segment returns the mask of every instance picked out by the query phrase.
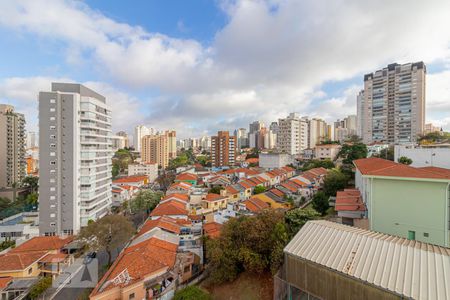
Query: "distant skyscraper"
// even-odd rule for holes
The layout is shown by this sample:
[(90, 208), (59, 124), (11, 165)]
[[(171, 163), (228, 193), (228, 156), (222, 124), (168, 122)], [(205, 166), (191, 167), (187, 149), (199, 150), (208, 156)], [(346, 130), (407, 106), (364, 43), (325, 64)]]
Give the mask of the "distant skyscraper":
[(167, 137), (168, 147), (168, 151), (169, 159), (176, 158), (177, 154), (176, 139), (176, 131), (172, 130), (169, 130), (165, 132), (165, 133)]
[(115, 134), (118, 136), (123, 137), (124, 147), (124, 148), (128, 148), (130, 147), (130, 143), (128, 134), (127, 133), (123, 131), (120, 131)]
[(259, 121), (254, 121), (253, 123), (249, 124), (249, 133), (253, 133), (260, 130), (265, 127), (263, 122)]
[(139, 125), (135, 127), (135, 131), (133, 140), (135, 151), (141, 152), (141, 146), (142, 138), (147, 135), (152, 135), (154, 134), (154, 130), (143, 125)]
[(237, 141), (237, 147), (238, 151), (243, 148), (249, 147), (249, 138), (247, 132), (245, 128), (240, 128), (235, 130), (235, 134)]
[(362, 114), (357, 118), (361, 120), (362, 136), (365, 143), (379, 142), (399, 144), (415, 142), (424, 129), (425, 113), (425, 86), (426, 68), (423, 62), (400, 64), (395, 63), (373, 73), (364, 75), (364, 90), (363, 97), (358, 97), (360, 110), (359, 108), (358, 113)]
[(39, 233), (46, 235), (73, 234), (79, 231), (80, 227), (87, 225), (89, 220), (95, 220), (105, 215), (109, 212), (112, 201), (111, 182), (112, 163), (111, 138), (111, 112), (106, 103), (105, 97), (82, 85), (69, 83), (52, 83), (52, 91), (39, 93)]
[(29, 149), (34, 148), (38, 146), (38, 140), (36, 132), (29, 131), (26, 135), (26, 148)]
[(272, 122), (270, 125), (269, 129), (275, 134), (277, 134), (279, 129), (279, 125), (278, 122)]
[(158, 134), (154, 135), (147, 135), (142, 138), (141, 151), (141, 158), (143, 162), (148, 163), (155, 163), (163, 168), (167, 168), (169, 160), (169, 153), (168, 136), (165, 134)]
[(309, 125), (308, 119), (305, 117), (301, 118), (297, 113), (291, 113), (288, 117), (283, 119), (279, 119), (279, 125), (277, 137), (277, 146), (280, 151), (293, 155), (299, 154), (303, 150), (309, 147), (308, 131)]
[(211, 137), (207, 136), (203, 136), (202, 138), (201, 136), (199, 143), (200, 141), (200, 145), (202, 149), (203, 150), (210, 151), (211, 147)]
[(368, 113), (368, 109), (366, 109), (365, 105), (364, 90), (361, 90), (358, 95), (357, 98), (357, 122), (356, 120), (357, 126), (357, 132), (356, 134), (361, 138), (363, 138), (363, 133), (366, 129), (364, 128), (368, 125), (367, 123), (368, 117), (369, 119)]
[(322, 119), (314, 118), (310, 120), (309, 121), (309, 146), (310, 148), (314, 148), (317, 144), (319, 144), (324, 140), (328, 138), (328, 131), (327, 124)]
[(10, 187), (15, 183), (19, 184), (26, 175), (25, 144), (25, 119), (23, 114), (17, 113), (14, 111), (14, 107), (10, 105), (0, 104), (0, 188), (5, 187)]
[(351, 136), (356, 135), (357, 131), (357, 116), (355, 115), (349, 115), (349, 116), (341, 120), (338, 119), (334, 124), (334, 134), (335, 140), (342, 142), (346, 140)]
[(212, 162), (213, 166), (218, 167), (232, 165), (235, 163), (236, 155), (236, 146), (237, 144), (235, 136), (230, 136), (228, 131), (219, 131), (217, 136), (212, 136), (211, 150), (211, 154)]

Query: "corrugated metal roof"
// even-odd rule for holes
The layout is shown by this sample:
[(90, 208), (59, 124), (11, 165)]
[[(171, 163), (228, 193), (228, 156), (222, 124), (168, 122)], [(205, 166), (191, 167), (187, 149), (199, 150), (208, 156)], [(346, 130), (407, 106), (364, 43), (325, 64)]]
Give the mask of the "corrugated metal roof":
[(327, 267), (401, 295), (415, 299), (450, 299), (450, 248), (446, 248), (371, 231), (322, 220), (307, 222), (285, 248), (284, 252)]

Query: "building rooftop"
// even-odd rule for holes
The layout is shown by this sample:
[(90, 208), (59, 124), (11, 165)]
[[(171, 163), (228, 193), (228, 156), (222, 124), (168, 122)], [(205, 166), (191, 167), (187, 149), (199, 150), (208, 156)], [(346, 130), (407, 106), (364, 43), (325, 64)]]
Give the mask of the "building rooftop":
[(209, 222), (211, 223), (206, 223), (203, 225), (203, 229), (205, 233), (205, 235), (211, 237), (211, 238), (215, 238), (219, 237), (222, 229), (223, 225), (216, 222)]
[(407, 298), (418, 299), (435, 299), (440, 300), (448, 299), (450, 292), (450, 249), (416, 241), (322, 220), (317, 220), (306, 223), (284, 249), (284, 253), (318, 264), (347, 276), (392, 292)]
[(33, 251), (42, 251), (59, 250), (74, 240), (74, 236), (68, 236), (63, 238), (58, 236), (41, 236), (37, 237), (34, 237), (18, 246), (10, 251), (10, 253), (28, 252)]
[(144, 181), (149, 179), (148, 178), (146, 175), (135, 175), (133, 176), (129, 176), (121, 178), (115, 179), (113, 182), (113, 184), (118, 183), (131, 183)]
[(178, 175), (177, 175), (175, 179), (177, 181), (196, 181), (198, 179), (197, 175), (189, 173), (182, 173)]
[(253, 197), (243, 202), (246, 208), (250, 211), (254, 213), (257, 213), (265, 209), (268, 209), (270, 206), (265, 202), (257, 198)]
[(5, 254), (0, 255), (0, 271), (20, 271), (25, 269), (34, 263), (38, 261), (46, 255), (47, 255), (47, 251), (37, 251), (13, 253), (11, 251)]
[(168, 201), (160, 204), (151, 212), (150, 216), (158, 216), (183, 215), (188, 215), (188, 211), (186, 209), (184, 204), (174, 200), (170, 200)]

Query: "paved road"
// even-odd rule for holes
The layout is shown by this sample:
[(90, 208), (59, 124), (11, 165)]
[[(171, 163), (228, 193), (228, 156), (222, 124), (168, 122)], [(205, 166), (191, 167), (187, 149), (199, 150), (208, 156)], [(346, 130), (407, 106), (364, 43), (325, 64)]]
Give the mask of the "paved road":
[[(54, 300), (77, 300), (78, 298), (83, 292), (87, 288), (78, 288), (70, 287), (70, 285), (66, 286), (59, 290), (54, 289), (55, 294), (47, 299)], [(81, 282), (81, 277), (83, 276), (83, 272), (84, 268), (79, 266), (82, 264), (83, 258), (79, 258), (73, 265), (66, 269), (72, 275), (70, 282)], [(98, 267), (99, 275), (102, 274), (102, 269), (107, 265), (108, 261), (108, 257), (106, 251), (102, 251), (97, 254)], [(117, 257), (121, 250), (117, 250), (112, 252), (112, 262)], [(67, 285), (67, 282), (64, 284)]]

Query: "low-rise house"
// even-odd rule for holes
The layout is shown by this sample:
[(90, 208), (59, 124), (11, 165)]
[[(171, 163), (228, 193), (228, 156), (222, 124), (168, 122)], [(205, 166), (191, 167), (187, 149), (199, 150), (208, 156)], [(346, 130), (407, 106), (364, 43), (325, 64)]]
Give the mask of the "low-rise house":
[(327, 159), (331, 160), (335, 160), (342, 146), (338, 144), (325, 144), (323, 145), (316, 145), (314, 149), (314, 155), (316, 159), (323, 160)]
[(174, 181), (175, 182), (185, 182), (195, 186), (196, 184), (197, 186), (198, 177), (197, 175), (190, 173), (182, 173), (178, 175), (177, 175)]
[(133, 164), (129, 164), (128, 167), (128, 176), (144, 175), (147, 176), (150, 183), (154, 182), (158, 176), (158, 164), (156, 163), (145, 163), (141, 162), (143, 163)]
[(184, 205), (188, 205), (189, 203), (190, 196), (186, 194), (172, 193), (174, 194), (170, 194), (164, 197), (160, 200), (159, 204), (162, 204), (174, 200), (172, 201), (177, 201), (183, 204)]
[(34, 285), (38, 282), (38, 278), (34, 277), (22, 278), (15, 278), (8, 276), (6, 277), (0, 277), (0, 299), (4, 300), (17, 299), (24, 299), (28, 294)]
[(212, 177), (207, 180), (207, 185), (209, 188), (214, 187), (224, 187), (230, 185), (231, 183), (230, 179), (229, 179), (225, 176), (221, 175), (217, 175)]
[(191, 190), (193, 187), (193, 185), (189, 183), (185, 182), (176, 182), (171, 185), (166, 192), (166, 194), (180, 193), (189, 194), (190, 194)]
[(172, 199), (163, 203), (158, 204), (156, 207), (150, 214), (151, 219), (157, 219), (164, 216), (168, 216), (172, 218), (179, 219), (183, 219), (187, 220), (188, 218), (188, 214), (189, 214), (185, 204), (181, 203), (178, 201)]
[(268, 192), (264, 193), (263, 193), (252, 196), (252, 198), (255, 198), (260, 200), (268, 204), (268, 206), (272, 209), (287, 209), (291, 208), (291, 204), (286, 201), (285, 199), (277, 197), (271, 197), (272, 193)]
[(210, 238), (215, 238), (219, 237), (222, 229), (223, 225), (216, 222), (208, 222), (210, 223), (205, 223), (203, 226), (203, 231), (204, 235)]
[(222, 190), (220, 191), (220, 195), (228, 197), (228, 203), (234, 203), (240, 200), (241, 199), (240, 195), (241, 195), (240, 191), (234, 186), (231, 185), (227, 186)]
[(218, 194), (210, 193), (205, 196), (205, 197), (202, 201), (202, 205), (205, 211), (214, 211), (226, 208), (228, 199), (226, 196), (222, 196)]
[(249, 199), (248, 199), (243, 202), (243, 204), (242, 208), (247, 211), (253, 213), (259, 213), (264, 210), (271, 208), (268, 206), (270, 205), (265, 202), (257, 198), (253, 197)]
[(362, 200), (361, 193), (356, 189), (345, 189), (342, 191), (338, 191), (336, 196), (335, 205), (335, 210), (337, 213), (338, 217), (342, 218), (342, 223), (353, 226), (355, 219), (363, 219), (366, 215), (366, 208)]
[(348, 226), (323, 220), (308, 221), (284, 249), (284, 263), (280, 271), (274, 278), (274, 299), (339, 299), (431, 299), (442, 300), (447, 299), (450, 294), (450, 249), (381, 233)]
[(449, 191), (450, 179), (450, 170), (436, 167), (426, 168), (417, 168), (378, 158), (372, 157), (354, 161), (355, 169), (355, 185), (361, 193), (362, 199), (367, 209), (370, 229), (376, 231), (446, 247), (450, 247), (450, 231), (449, 226), (450, 214)]
[(132, 191), (130, 188), (130, 190), (126, 188), (123, 186), (112, 186), (112, 204), (114, 207), (118, 207), (120, 206), (126, 201), (127, 201), (131, 199), (130, 193), (131, 195)]
[(145, 175), (137, 175), (133, 176), (129, 176), (120, 178), (113, 180), (113, 185), (120, 186), (127, 186), (125, 185), (132, 186), (138, 188), (139, 188), (149, 183), (149, 178)]

